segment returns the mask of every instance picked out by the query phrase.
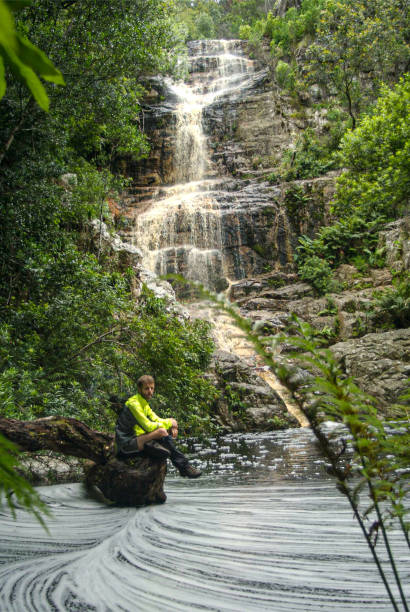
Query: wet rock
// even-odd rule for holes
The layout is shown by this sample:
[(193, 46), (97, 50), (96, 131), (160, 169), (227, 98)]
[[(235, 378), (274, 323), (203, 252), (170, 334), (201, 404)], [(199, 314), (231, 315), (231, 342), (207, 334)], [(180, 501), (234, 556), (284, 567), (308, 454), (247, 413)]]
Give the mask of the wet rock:
[(334, 278), (341, 283), (343, 283), (347, 286), (351, 286), (358, 273), (357, 268), (354, 266), (346, 264), (341, 264), (334, 272)]
[(175, 292), (171, 284), (165, 280), (159, 278), (153, 273), (148, 270), (141, 268), (140, 275), (141, 280), (154, 294), (158, 298), (165, 299), (172, 304), (176, 302), (176, 297)]

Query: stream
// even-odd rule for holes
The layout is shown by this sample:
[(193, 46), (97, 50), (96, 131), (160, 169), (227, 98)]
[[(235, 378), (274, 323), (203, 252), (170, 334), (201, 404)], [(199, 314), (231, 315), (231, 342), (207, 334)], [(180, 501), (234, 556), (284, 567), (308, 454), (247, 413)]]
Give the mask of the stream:
[[(179, 478), (171, 465), (165, 484), (167, 504), (136, 509), (108, 506), (89, 497), (81, 484), (54, 485), (37, 489), (53, 514), (47, 521), (49, 535), (26, 511), (18, 510), (16, 523), (8, 510), (2, 510), (0, 524), (0, 611), (5, 612), (47, 612), (51, 611), (102, 612), (218, 610), (241, 611), (345, 611), (350, 610), (389, 611), (391, 607), (368, 550), (346, 500), (328, 477), (311, 431), (307, 428), (256, 434), (237, 434), (190, 445), (192, 463), (203, 470), (203, 476), (194, 482)], [(404, 567), (409, 554), (393, 534), (399, 566)]]

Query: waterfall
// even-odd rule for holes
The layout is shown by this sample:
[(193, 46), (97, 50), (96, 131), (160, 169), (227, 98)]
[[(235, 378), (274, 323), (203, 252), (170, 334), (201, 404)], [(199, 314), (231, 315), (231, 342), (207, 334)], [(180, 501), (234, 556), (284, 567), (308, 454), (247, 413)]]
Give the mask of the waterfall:
[[(206, 40), (189, 43), (188, 69), (189, 75), (185, 83), (166, 81), (170, 99), (174, 100), (174, 123), (172, 184), (163, 186), (143, 211), (137, 214), (132, 238), (143, 254), (142, 266), (159, 275), (177, 273), (190, 280), (199, 281), (212, 290), (220, 290), (228, 285), (228, 277), (232, 275), (224, 251), (225, 241), (222, 217), (226, 212), (228, 199), (231, 203), (230, 208), (236, 208), (236, 194), (226, 193), (226, 184), (230, 180), (225, 176), (219, 176), (208, 150), (208, 138), (203, 125), (204, 111), (220, 99), (246, 89), (255, 73), (254, 62), (243, 55), (241, 41)], [(238, 272), (233, 271), (233, 277), (245, 276), (244, 271)]]
[[(238, 179), (218, 162), (218, 156), (212, 150), (221, 139), (221, 133), (231, 139), (233, 130), (232, 125), (226, 126), (226, 116), (232, 117), (236, 105), (245, 99), (266, 72), (256, 70), (255, 62), (245, 56), (242, 41), (204, 40), (189, 43), (188, 76), (184, 82), (165, 81), (168, 105), (173, 109), (167, 117), (171, 164), (167, 184), (156, 189), (153, 196), (137, 213), (132, 238), (143, 254), (142, 266), (158, 275), (179, 274), (188, 280), (198, 281), (210, 290), (219, 292), (228, 288), (233, 281), (263, 272), (266, 265), (264, 251), (277, 254), (277, 263), (279, 267), (291, 259), (287, 222), (277, 204), (278, 189), (266, 183)], [(200, 304), (191, 303), (189, 309), (191, 316), (212, 320), (214, 337), (217, 346), (234, 353), (248, 362), (282, 398), (290, 411), (304, 427), (309, 424), (290, 399), (289, 395), (272, 374), (264, 372), (251, 344), (223, 313), (211, 312)], [(219, 132), (215, 138), (213, 120), (218, 123)]]

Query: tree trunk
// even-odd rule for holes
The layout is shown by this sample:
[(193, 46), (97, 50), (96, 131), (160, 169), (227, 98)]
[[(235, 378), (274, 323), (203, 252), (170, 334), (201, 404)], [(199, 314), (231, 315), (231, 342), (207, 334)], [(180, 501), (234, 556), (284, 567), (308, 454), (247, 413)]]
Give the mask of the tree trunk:
[(33, 452), (41, 450), (51, 450), (67, 455), (89, 459), (85, 467), (87, 486), (97, 486), (106, 498), (119, 504), (136, 506), (164, 502), (166, 498), (163, 488), (166, 471), (166, 462), (140, 456), (126, 463), (115, 458), (113, 451), (113, 435), (93, 430), (77, 419), (55, 416), (28, 421), (0, 418), (0, 433), (13, 442), (24, 452)]

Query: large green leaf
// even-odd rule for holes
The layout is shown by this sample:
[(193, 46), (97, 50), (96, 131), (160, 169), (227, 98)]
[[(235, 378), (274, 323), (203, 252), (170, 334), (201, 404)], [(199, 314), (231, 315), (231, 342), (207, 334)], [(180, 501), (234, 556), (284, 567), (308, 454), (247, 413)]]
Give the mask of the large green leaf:
[(3, 58), (0, 55), (0, 99), (3, 97), (6, 90), (5, 69)]
[(31, 92), (34, 98), (38, 104), (43, 110), (48, 111), (49, 107), (49, 99), (45, 89), (40, 80), (32, 69), (24, 64), (12, 50), (6, 48), (4, 53), (1, 55), (6, 59), (17, 78), (25, 83)]
[(28, 39), (17, 33), (18, 45), (18, 56), (22, 63), (29, 67), (44, 79), (61, 85), (65, 85), (63, 77), (60, 71), (55, 68), (44, 52), (31, 43)]
[(14, 22), (13, 18), (4, 0), (0, 0), (0, 45), (11, 48), (16, 52), (18, 47), (15, 33)]

